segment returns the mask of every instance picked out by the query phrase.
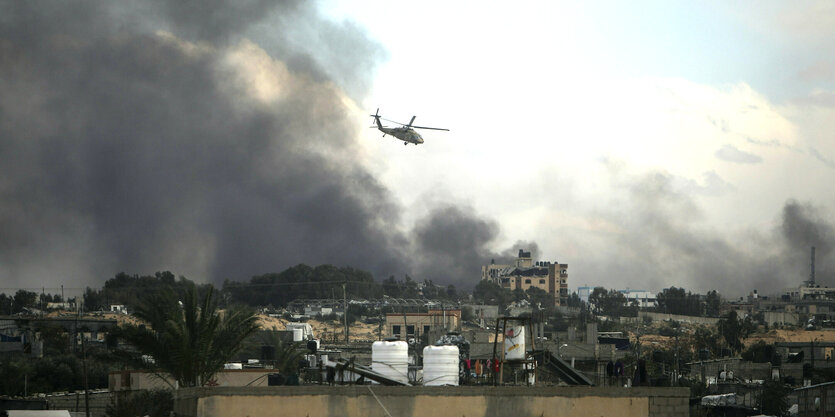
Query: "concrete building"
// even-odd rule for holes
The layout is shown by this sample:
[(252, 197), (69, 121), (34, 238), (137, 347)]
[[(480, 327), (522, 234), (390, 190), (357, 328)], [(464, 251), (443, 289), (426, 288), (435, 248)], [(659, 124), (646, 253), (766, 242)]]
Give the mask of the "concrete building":
[(793, 392), (796, 394), (798, 402), (798, 417), (813, 416), (830, 416), (835, 414), (835, 382), (828, 382), (797, 389)]
[(474, 319), (483, 327), (489, 324), (494, 324), (499, 315), (499, 305), (470, 304), (461, 305), (462, 308), (470, 308), (473, 313)]
[(531, 257), (531, 252), (520, 249), (517, 259), (511, 264), (495, 264), (491, 260), (491, 264), (482, 266), (482, 280), (488, 280), (510, 290), (519, 289), (526, 291), (531, 288), (539, 288), (554, 296), (556, 306), (567, 305), (568, 291), (567, 283), (568, 277), (567, 271), (568, 265), (549, 261), (534, 261)]
[(627, 289), (617, 290), (624, 295), (627, 301), (627, 305), (630, 305), (636, 301), (639, 308), (652, 308), (657, 306), (656, 294), (645, 290)]
[(395, 337), (402, 340), (417, 339), (425, 334), (433, 337), (444, 334), (450, 331), (461, 331), (461, 309), (446, 310), (442, 309), (431, 309), (426, 313), (387, 313), (385, 320), (386, 335), (389, 337)]
[(593, 287), (586, 286), (582, 286), (577, 289), (578, 298), (585, 303), (589, 303), (589, 298), (593, 290)]

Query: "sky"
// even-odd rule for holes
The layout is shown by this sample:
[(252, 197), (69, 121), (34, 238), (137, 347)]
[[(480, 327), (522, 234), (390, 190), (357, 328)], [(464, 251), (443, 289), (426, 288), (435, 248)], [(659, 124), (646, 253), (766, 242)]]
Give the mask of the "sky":
[[(7, 288), (98, 286), (118, 272), (146, 274), (165, 269), (201, 282), (239, 281), (301, 263), (350, 266), (371, 271), (378, 280), (394, 275), (470, 289), (479, 280), (481, 264), (507, 261), (522, 247), (539, 259), (569, 264), (569, 288), (586, 285), (651, 290), (676, 286), (703, 293), (714, 288), (729, 296), (778, 292), (809, 278), (809, 248), (815, 245), (817, 282), (830, 286), (835, 268), (831, 184), (835, 174), (835, 6), (825, 2), (519, 2), (509, 5), (474, 2), (244, 1), (13, 2), (0, 0), (0, 174), (0, 279)], [(451, 129), (424, 132), (424, 145), (405, 145), (370, 128), (375, 109), (388, 119)]]

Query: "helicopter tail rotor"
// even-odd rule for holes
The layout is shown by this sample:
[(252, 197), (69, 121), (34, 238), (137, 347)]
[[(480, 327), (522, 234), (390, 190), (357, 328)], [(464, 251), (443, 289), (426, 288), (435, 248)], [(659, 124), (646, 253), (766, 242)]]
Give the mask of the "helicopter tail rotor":
[(376, 127), (380, 129), (383, 127), (380, 120), (381, 118), (381, 116), (379, 114), (379, 109), (378, 107), (374, 115), (369, 115), (374, 118), (375, 121), (377, 126)]

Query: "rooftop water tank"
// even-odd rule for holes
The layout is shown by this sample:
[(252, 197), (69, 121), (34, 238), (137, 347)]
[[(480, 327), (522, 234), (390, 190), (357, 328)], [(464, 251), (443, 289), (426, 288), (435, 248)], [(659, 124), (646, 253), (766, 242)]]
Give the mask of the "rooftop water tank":
[(443, 346), (426, 346), (423, 351), (423, 376), (424, 386), (437, 386), (450, 385), (457, 386), (459, 381), (459, 350), (457, 346), (445, 345)]
[(300, 328), (294, 328), (292, 329), (293, 337), (293, 342), (300, 342), (304, 340), (304, 329)]
[(404, 383), (408, 383), (408, 344), (404, 341), (377, 341), (372, 344), (372, 370), (389, 378)]
[(508, 326), (505, 331), (504, 338), (505, 360), (514, 360), (525, 359), (525, 326)]

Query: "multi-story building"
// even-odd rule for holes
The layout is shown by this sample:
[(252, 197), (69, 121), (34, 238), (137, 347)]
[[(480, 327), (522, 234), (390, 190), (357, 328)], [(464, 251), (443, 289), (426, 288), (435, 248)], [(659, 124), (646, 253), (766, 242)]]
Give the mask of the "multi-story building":
[(490, 265), (482, 266), (482, 280), (488, 280), (510, 290), (519, 289), (526, 291), (530, 288), (539, 288), (554, 296), (556, 305), (566, 305), (568, 296), (567, 282), (568, 276), (567, 271), (568, 265), (547, 261), (534, 261), (531, 257), (531, 253), (520, 249), (518, 257), (513, 264), (495, 264), (492, 260)]

